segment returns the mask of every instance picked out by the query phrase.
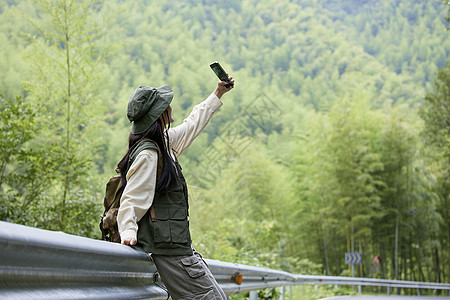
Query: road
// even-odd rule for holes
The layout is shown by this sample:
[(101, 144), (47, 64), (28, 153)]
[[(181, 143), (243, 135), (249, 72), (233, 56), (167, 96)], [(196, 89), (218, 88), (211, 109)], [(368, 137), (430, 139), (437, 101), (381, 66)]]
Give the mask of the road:
[(450, 298), (450, 297), (444, 297), (422, 296), (401, 296), (393, 295), (389, 296), (387, 295), (383, 296), (377, 295), (379, 296), (363, 295), (359, 295), (357, 296), (339, 296), (327, 298), (319, 299), (322, 300), (381, 300), (385, 299), (390, 300), (449, 300)]

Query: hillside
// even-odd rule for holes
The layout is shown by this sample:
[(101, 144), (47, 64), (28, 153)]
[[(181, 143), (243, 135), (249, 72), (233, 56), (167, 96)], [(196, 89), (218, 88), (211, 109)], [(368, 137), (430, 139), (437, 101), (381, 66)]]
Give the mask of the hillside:
[[(1, 217), (19, 223), (97, 237), (97, 217), (101, 212), (104, 184), (125, 152), (130, 125), (125, 115), (128, 98), (136, 86), (170, 84), (176, 94), (173, 103), (175, 123), (180, 123), (193, 107), (212, 92), (218, 82), (208, 65), (217, 60), (236, 80), (236, 88), (224, 97), (223, 106), (193, 145), (180, 158), (189, 184), (193, 235), (197, 247), (206, 257), (285, 269), (292, 272), (314, 272), (334, 275), (347, 274), (343, 258), (351, 243), (363, 253), (365, 261), (361, 276), (369, 275), (371, 257), (381, 254), (387, 263), (381, 277), (431, 280), (437, 271), (447, 283), (450, 273), (446, 214), (448, 210), (445, 194), (436, 187), (440, 173), (422, 137), (423, 122), (418, 113), (427, 94), (435, 91), (434, 80), (439, 69), (445, 69), (450, 51), (450, 43), (445, 21), (447, 10), (442, 1), (399, 0), (311, 0), (180, 1), (166, 0), (106, 1), (92, 5), (87, 1), (78, 1), (71, 20), (73, 39), (64, 40), (61, 12), (56, 0), (22, 1), (0, 0), (0, 57), (2, 108), (2, 128), (20, 139), (3, 139)], [(67, 53), (71, 54), (73, 78), (69, 95), (66, 75)], [(42, 179), (36, 184), (30, 183), (33, 176)], [(12, 126), (7, 118), (18, 120)]]

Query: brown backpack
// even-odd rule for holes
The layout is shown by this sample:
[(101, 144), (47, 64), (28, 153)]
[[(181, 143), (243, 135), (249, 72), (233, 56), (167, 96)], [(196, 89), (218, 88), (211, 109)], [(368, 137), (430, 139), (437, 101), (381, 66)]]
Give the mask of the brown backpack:
[[(117, 215), (120, 205), (120, 201), (125, 187), (122, 183), (121, 175), (116, 175), (111, 177), (106, 185), (105, 197), (103, 202), (105, 210), (101, 218), (100, 224), (100, 229), (102, 233), (102, 239), (108, 241), (119, 243), (121, 242), (117, 221)], [(142, 139), (131, 153), (127, 169), (128, 170), (134, 160), (141, 151), (147, 149), (156, 149), (158, 153), (157, 180), (159, 180), (162, 168), (162, 158), (160, 150), (156, 143), (149, 139)], [(153, 217), (153, 205), (150, 210)]]

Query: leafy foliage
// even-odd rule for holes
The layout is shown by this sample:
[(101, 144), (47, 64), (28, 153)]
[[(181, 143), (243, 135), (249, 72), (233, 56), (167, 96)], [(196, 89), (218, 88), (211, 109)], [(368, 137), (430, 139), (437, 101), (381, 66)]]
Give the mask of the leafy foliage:
[[(413, 280), (448, 281), (450, 275), (448, 227), (449, 187), (448, 106), (450, 41), (444, 24), (449, 12), (440, 1), (302, 1), (171, 1), (161, 0), (111, 1), (26, 0), (22, 1), (0, 1), (0, 42), (5, 46), (0, 51), (0, 91), (5, 97), (1, 99), (1, 219), (95, 238), (103, 186), (126, 149), (129, 124), (125, 116), (127, 100), (136, 86), (170, 84), (175, 92), (173, 107), (175, 122), (179, 123), (195, 105), (212, 91), (217, 81), (207, 64), (217, 59), (236, 80), (236, 88), (223, 98), (224, 104), (204, 132), (180, 159), (190, 186), (192, 231), (195, 245), (206, 257), (276, 268), (307, 274), (349, 275), (349, 269), (344, 263), (344, 253), (352, 250), (362, 252), (364, 261), (355, 275)], [(372, 267), (372, 257), (381, 256), (383, 264), (379, 272)]]
[[(429, 165), (430, 171), (436, 178), (436, 185), (434, 191), (438, 200), (436, 208), (442, 218), (440, 224), (441, 230), (439, 230), (440, 236), (439, 240), (442, 247), (446, 248), (450, 247), (450, 237), (447, 235), (450, 230), (450, 138), (450, 63), (448, 63), (446, 68), (440, 69), (435, 79), (434, 91), (427, 94), (425, 98), (425, 105), (421, 111), (421, 115), (425, 122), (425, 126), (423, 135), (425, 139), (425, 144), (430, 152), (429, 156), (431, 160)], [(446, 269), (442, 272), (450, 274), (450, 255), (447, 251), (447, 257), (443, 253)], [(436, 268), (438, 280), (441, 280), (440, 275), (439, 264)]]
[[(25, 144), (32, 139), (36, 131), (35, 118), (36, 112), (30, 105), (26, 105), (21, 97), (17, 97), (14, 101), (0, 96), (0, 124), (1, 132), (0, 136), (1, 174), (0, 181), (2, 204), (1, 219), (10, 219), (19, 212), (21, 207), (26, 207), (28, 202), (32, 201), (33, 192), (22, 183), (31, 183), (27, 180), (28, 175), (33, 168), (29, 167), (25, 171), (14, 169), (18, 166), (25, 166), (32, 151), (25, 149)], [(30, 194), (20, 200), (15, 190), (19, 190), (19, 187)]]
[[(46, 1), (35, 1), (37, 16), (26, 17), (35, 30), (28, 37), (29, 44), (25, 53), (30, 63), (30, 70), (33, 75), (26, 83), (27, 100), (37, 108), (33, 118), (37, 134), (29, 138), (29, 152), (23, 157), (23, 162), (27, 162), (23, 175), (15, 175), (16, 179), (26, 178), (31, 186), (25, 189), (24, 198), (20, 220), (27, 219), (26, 210), (44, 210), (48, 213), (43, 219), (36, 217), (24, 222), (36, 226), (71, 231), (78, 225), (69, 220), (75, 219), (84, 204), (90, 208), (85, 216), (93, 217), (96, 199), (87, 200), (78, 197), (89, 183), (89, 172), (92, 168), (93, 156), (99, 143), (99, 139), (94, 138), (101, 122), (102, 110), (98, 103), (101, 71), (102, 49), (95, 44), (100, 32), (93, 21), (96, 2)], [(78, 207), (69, 203), (78, 199), (83, 199), (82, 205)], [(23, 194), (22, 190), (16, 188), (17, 193)], [(86, 230), (74, 230), (74, 232), (86, 232)]]

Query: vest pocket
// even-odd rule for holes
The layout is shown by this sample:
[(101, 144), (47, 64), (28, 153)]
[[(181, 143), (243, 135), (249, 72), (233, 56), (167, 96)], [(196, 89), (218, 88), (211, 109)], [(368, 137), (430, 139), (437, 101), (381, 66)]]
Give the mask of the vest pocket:
[(154, 238), (155, 242), (163, 242), (167, 243), (171, 241), (170, 233), (169, 210), (166, 208), (160, 208), (154, 207), (154, 210), (157, 221), (156, 222), (152, 222), (153, 228)]
[(184, 208), (160, 208), (154, 207), (155, 214), (157, 222), (152, 222), (153, 231), (154, 235), (154, 241), (158, 243), (189, 243), (189, 231), (187, 217), (187, 210)]

